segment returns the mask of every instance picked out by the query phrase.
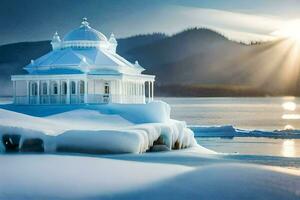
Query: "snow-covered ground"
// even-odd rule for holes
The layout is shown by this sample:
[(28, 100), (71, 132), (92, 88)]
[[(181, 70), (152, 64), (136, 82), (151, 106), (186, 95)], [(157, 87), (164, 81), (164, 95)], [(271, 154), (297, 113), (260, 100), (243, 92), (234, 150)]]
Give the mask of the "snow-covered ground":
[(1, 173), (0, 186), (0, 199), (101, 199), (238, 199), (286, 199), (300, 199), (300, 174), (299, 170), (262, 165), (247, 164), (241, 160), (234, 160), (223, 155), (213, 154), (205, 154), (197, 148), (159, 153), (133, 154), (127, 154), (100, 156), (78, 155), (55, 155), (41, 154), (33, 155), (15, 154), (11, 155), (5, 154), (0, 156), (0, 169)]
[[(1, 140), (5, 136), (20, 135), (18, 146), (22, 152), (24, 145), (32, 145), (43, 146), (46, 154), (0, 154), (0, 199), (130, 199), (267, 199), (300, 199), (300, 160), (296, 158), (284, 158), (274, 157), (219, 154), (204, 148), (196, 144), (193, 132), (182, 122), (170, 119), (170, 107), (162, 102), (155, 102), (144, 105), (92, 105), (70, 106), (26, 106), (0, 105), (0, 128)], [(219, 132), (230, 133), (237, 131), (232, 127), (216, 127), (216, 129), (198, 128), (195, 133), (209, 133)], [(149, 150), (161, 150), (180, 149), (178, 150), (155, 153), (150, 152), (137, 154)], [(9, 138), (8, 142), (14, 143), (14, 137)], [(4, 152), (4, 146), (1, 141), (0, 149)], [(94, 153), (94, 154), (78, 154), (73, 152)], [(27, 140), (35, 138), (40, 141)]]
[[(19, 149), (22, 149), (23, 143), (34, 143), (43, 147), (45, 152), (53, 152), (57, 151), (64, 152), (107, 153), (141, 153), (154, 148), (158, 150), (178, 149), (197, 146), (193, 132), (187, 128), (185, 122), (178, 121), (170, 119), (170, 109), (169, 105), (160, 101), (147, 104), (133, 105), (110, 104), (106, 105), (50, 106), (26, 106), (4, 105), (0, 106), (0, 135), (3, 140), (3, 136), (8, 136), (7, 140), (11, 140), (12, 135), (20, 135)], [(32, 139), (39, 139), (43, 141), (32, 141)], [(0, 149), (4, 150), (3, 143)]]

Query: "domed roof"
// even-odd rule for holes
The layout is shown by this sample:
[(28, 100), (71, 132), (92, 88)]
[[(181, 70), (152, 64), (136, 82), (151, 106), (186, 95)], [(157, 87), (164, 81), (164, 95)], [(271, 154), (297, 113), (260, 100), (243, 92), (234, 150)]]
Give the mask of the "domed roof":
[(86, 18), (83, 18), (83, 20), (80, 27), (70, 32), (65, 36), (63, 40), (66, 41), (107, 41), (107, 39), (104, 34), (90, 27), (88, 22)]

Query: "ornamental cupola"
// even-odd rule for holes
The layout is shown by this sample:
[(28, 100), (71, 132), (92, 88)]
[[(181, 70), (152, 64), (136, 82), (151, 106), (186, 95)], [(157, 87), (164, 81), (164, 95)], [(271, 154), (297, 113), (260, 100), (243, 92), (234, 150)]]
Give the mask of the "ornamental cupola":
[(102, 33), (92, 28), (87, 20), (87, 18), (83, 18), (80, 27), (77, 28), (66, 34), (62, 41), (62, 48), (70, 48), (68, 47), (75, 48), (103, 48), (105, 49), (109, 47), (109, 43), (105, 35)]
[(54, 50), (59, 49), (61, 44), (61, 40), (57, 32), (55, 32), (55, 35), (54, 33), (51, 43), (53, 51)]
[(109, 47), (112, 52), (116, 52), (116, 49), (118, 44), (116, 39), (113, 33), (111, 33), (109, 40), (110, 46), (111, 47)]

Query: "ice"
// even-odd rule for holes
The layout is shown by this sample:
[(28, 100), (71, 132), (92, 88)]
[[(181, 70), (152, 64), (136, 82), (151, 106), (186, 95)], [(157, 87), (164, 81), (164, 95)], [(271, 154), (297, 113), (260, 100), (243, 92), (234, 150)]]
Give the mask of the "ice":
[[(170, 109), (169, 105), (161, 101), (146, 104), (134, 105), (114, 104), (102, 105), (38, 106), (23, 106), (3, 105), (0, 111), (0, 134), (1, 138), (4, 136), (9, 138), (19, 134), (21, 137), (20, 141), (13, 141), (12, 146), (18, 146), (22, 151), (22, 146), (25, 139), (42, 139), (45, 152), (53, 152), (57, 151), (64, 152), (107, 153), (141, 153), (150, 150), (153, 145), (163, 145), (169, 149), (179, 149), (197, 146), (193, 132), (187, 128), (185, 122), (170, 119)], [(39, 144), (38, 140), (33, 140), (32, 142)]]
[(272, 131), (258, 130), (248, 130), (238, 129), (232, 126), (233, 125), (215, 126), (209, 126), (193, 125), (189, 126), (189, 127), (194, 133), (196, 137), (263, 137), (280, 138), (284, 138), (295, 139), (300, 138), (300, 130), (276, 130)]

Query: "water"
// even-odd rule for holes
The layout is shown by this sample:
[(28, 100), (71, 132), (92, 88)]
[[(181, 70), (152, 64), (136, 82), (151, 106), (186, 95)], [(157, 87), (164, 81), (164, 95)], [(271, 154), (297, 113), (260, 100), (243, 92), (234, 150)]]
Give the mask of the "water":
[(300, 157), (300, 139), (281, 139), (265, 138), (243, 137), (236, 137), (232, 139), (216, 138), (196, 138), (197, 142), (201, 145), (209, 149), (213, 150), (217, 152), (228, 153), (235, 153), (251, 155), (266, 155), (271, 156), (294, 157)]
[(260, 98), (159, 98), (162, 100), (170, 104), (172, 109), (171, 114), (172, 118), (185, 121), (190, 125), (232, 125), (237, 128), (251, 130), (268, 130), (299, 129), (300, 131), (300, 98), (290, 97), (270, 97), (266, 98), (262, 97)]
[[(219, 125), (233, 125), (235, 128), (251, 130), (264, 130), (271, 131), (275, 130), (294, 129), (300, 130), (300, 98), (290, 97), (271, 97), (265, 98), (260, 98), (160, 98), (171, 105), (171, 116), (175, 119), (186, 121), (188, 125), (204, 125), (208, 126)], [(300, 157), (300, 139), (295, 139), (291, 140), (283, 139), (244, 137), (236, 137), (232, 139), (214, 138), (196, 138), (198, 143), (206, 148), (211, 149), (217, 152), (230, 153), (236, 153), (250, 155), (272, 156), (291, 157)]]

